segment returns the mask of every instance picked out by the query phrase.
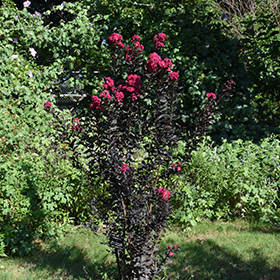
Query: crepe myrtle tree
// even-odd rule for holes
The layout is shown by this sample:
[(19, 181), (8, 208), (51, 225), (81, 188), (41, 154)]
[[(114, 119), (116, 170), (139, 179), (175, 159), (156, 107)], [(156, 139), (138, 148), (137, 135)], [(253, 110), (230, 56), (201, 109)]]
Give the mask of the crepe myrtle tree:
[[(88, 106), (88, 115), (80, 119), (74, 118), (71, 134), (79, 137), (79, 142), (75, 139), (72, 145), (73, 149), (79, 145), (86, 147), (85, 153), (88, 159), (87, 170), (89, 181), (96, 193), (93, 200), (89, 203), (94, 217), (89, 225), (91, 229), (96, 230), (95, 222), (97, 217), (104, 224), (108, 245), (115, 251), (120, 279), (154, 279), (179, 248), (176, 244), (168, 247), (165, 253), (160, 255), (157, 248), (171, 211), (169, 200), (174, 193), (178, 182), (171, 178), (179, 178), (182, 163), (172, 160), (172, 152), (177, 142), (175, 117), (176, 101), (178, 96), (177, 87), (178, 73), (171, 70), (173, 65), (170, 59), (161, 57), (160, 53), (167, 35), (160, 33), (154, 37), (155, 51), (149, 55), (146, 63), (143, 58), (144, 46), (140, 43), (141, 39), (138, 35), (134, 35), (129, 44), (123, 43), (121, 34), (113, 33), (107, 40), (111, 61), (111, 67), (110, 76), (105, 78), (100, 94), (91, 96)], [(102, 188), (96, 184), (96, 177), (101, 178)], [(77, 161), (80, 156), (77, 152), (74, 157)]]

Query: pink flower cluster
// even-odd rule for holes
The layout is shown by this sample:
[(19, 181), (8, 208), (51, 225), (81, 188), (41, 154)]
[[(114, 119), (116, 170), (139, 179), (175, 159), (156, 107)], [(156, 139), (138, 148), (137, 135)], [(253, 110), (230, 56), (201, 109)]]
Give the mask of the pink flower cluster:
[(176, 72), (170, 72), (169, 77), (169, 81), (176, 82), (178, 80), (179, 74)]
[(74, 118), (73, 123), (74, 121), (73, 127), (72, 125), (72, 130), (74, 130), (78, 131), (82, 130), (82, 127), (77, 123), (79, 123), (79, 119), (78, 118)]
[(121, 172), (126, 173), (126, 172), (129, 168), (130, 167), (126, 164), (122, 164), (124, 165), (120, 167)]
[(216, 94), (215, 94), (211, 92), (212, 93), (207, 93), (207, 98), (211, 98), (212, 97), (214, 99), (216, 99)]
[(146, 69), (150, 72), (155, 71), (162, 70), (166, 69), (169, 73), (171, 71), (170, 68), (173, 65), (170, 59), (168, 58), (166, 58), (162, 60), (160, 56), (155, 52), (151, 54), (150, 53), (148, 61), (146, 65)]
[(126, 81), (126, 85), (120, 85), (116, 93), (121, 93), (125, 96), (132, 95), (132, 99), (133, 101), (137, 100), (138, 97), (140, 97), (141, 85), (141, 80), (140, 76), (131, 74), (131, 75), (128, 76)]
[(126, 48), (125, 49), (125, 60), (127, 61), (131, 61), (131, 60), (133, 56), (133, 49), (129, 47), (128, 47)]
[(92, 98), (92, 102), (94, 102), (90, 104), (90, 109), (101, 110), (101, 101), (98, 96), (93, 95)]
[(136, 35), (133, 35), (131, 42), (141, 41), (139, 40), (141, 40), (140, 36), (135, 34)]
[[(112, 100), (112, 97), (109, 91), (113, 92), (114, 90), (115, 92), (115, 97), (118, 102), (121, 103), (125, 95), (123, 95), (125, 94), (121, 91), (126, 89), (126, 87), (121, 85), (120, 85), (116, 91), (116, 88), (114, 86), (114, 80), (109, 77), (108, 76), (105, 80), (105, 84), (104, 82), (102, 86), (105, 90), (102, 93), (101, 91), (100, 97), (104, 97), (105, 99)], [(98, 106), (101, 108), (100, 104), (101, 104), (101, 100), (99, 98), (100, 102), (100, 103)]]
[(181, 164), (182, 163), (179, 162), (171, 164), (171, 166), (173, 169), (179, 171), (177, 172), (181, 171)]
[(82, 127), (77, 124), (75, 126), (75, 123), (72, 127), (72, 131), (73, 130), (79, 131), (82, 130)]
[(122, 38), (122, 35), (115, 33), (113, 33), (108, 39), (108, 43), (113, 46), (115, 47), (120, 46), (118, 47), (124, 48), (124, 44), (121, 42)]
[(141, 45), (139, 41), (135, 41), (137, 42), (134, 42), (134, 49), (139, 51), (141, 51), (139, 52), (144, 51), (144, 46), (142, 44)]
[[(171, 244), (170, 246), (169, 244), (168, 248), (170, 251), (169, 251), (168, 255), (169, 257), (173, 257), (175, 254), (176, 253), (172, 252), (176, 250), (180, 250), (180, 249), (175, 243), (172, 248)], [(173, 250), (173, 251), (172, 251), (170, 250)]]
[[(100, 94), (100, 97), (104, 97), (106, 99), (111, 100), (112, 98), (109, 92), (110, 89), (110, 91), (114, 91), (117, 89), (114, 86), (114, 80), (109, 77), (108, 76), (105, 80), (105, 83), (101, 86), (106, 90)], [(118, 102), (121, 103), (124, 97), (124, 94), (118, 89), (115, 93), (115, 97)]]
[(140, 52), (144, 51), (144, 47), (139, 41), (141, 40), (140, 36), (139, 36), (135, 34), (132, 38), (131, 42), (134, 43), (134, 48), (129, 47), (125, 48), (125, 60), (127, 61), (131, 61), (132, 57), (133, 59), (134, 53), (135, 51), (139, 51)]
[(167, 36), (163, 33), (159, 33), (158, 35), (155, 35), (153, 41), (155, 42), (155, 46), (158, 47), (164, 47), (164, 43), (163, 42), (162, 44), (163, 40), (164, 42)]
[(102, 87), (105, 89), (115, 90), (114, 85), (114, 81), (109, 77), (108, 76), (105, 80), (105, 83), (103, 83)]
[(227, 91), (232, 89), (232, 86), (234, 82), (232, 81), (234, 80), (230, 80), (225, 83), (224, 84), (224, 90)]
[(108, 90), (104, 90), (106, 91), (101, 92), (100, 97), (104, 97), (106, 99), (111, 100), (112, 98)]
[(51, 102), (49, 101), (48, 101), (44, 103), (44, 107), (45, 109), (49, 109), (53, 106)]
[(121, 103), (124, 97), (124, 94), (122, 92), (118, 91), (115, 93), (116, 100), (120, 103)]
[(27, 8), (28, 7), (30, 6), (31, 2), (29, 1), (25, 1), (24, 3), (23, 1), (23, 6)]
[(159, 188), (157, 191), (157, 195), (161, 196), (161, 198), (165, 200), (169, 198), (170, 196), (170, 192), (168, 191), (164, 188)]

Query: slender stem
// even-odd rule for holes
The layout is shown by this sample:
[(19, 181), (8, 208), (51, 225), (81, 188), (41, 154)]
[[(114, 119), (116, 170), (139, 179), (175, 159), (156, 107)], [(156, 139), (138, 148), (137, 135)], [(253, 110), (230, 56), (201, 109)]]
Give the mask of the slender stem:
[(159, 164), (158, 168), (156, 180), (154, 187), (156, 187), (158, 182), (160, 170), (160, 166)]
[[(124, 222), (125, 220), (123, 231), (123, 236), (125, 237), (127, 232), (127, 240), (129, 245), (129, 248), (131, 259), (133, 259), (132, 252), (131, 242), (128, 232), (125, 231), (127, 231), (127, 221), (126, 212), (126, 208), (123, 197), (122, 198), (122, 203), (124, 215)], [(133, 265), (132, 261), (131, 263), (131, 267)], [(133, 269), (133, 267), (130, 268)]]
[(162, 227), (159, 233), (158, 237), (154, 246), (153, 251), (151, 255), (153, 258), (154, 253), (160, 238), (162, 230)]
[(122, 277), (120, 267), (119, 260), (118, 251), (116, 247), (115, 250), (115, 254), (116, 256), (118, 269), (120, 280), (122, 280)]

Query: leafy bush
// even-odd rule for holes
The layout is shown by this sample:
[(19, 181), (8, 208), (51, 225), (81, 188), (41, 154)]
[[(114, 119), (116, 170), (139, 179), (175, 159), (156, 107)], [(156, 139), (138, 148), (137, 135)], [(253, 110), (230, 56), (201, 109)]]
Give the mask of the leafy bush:
[(228, 17), (228, 27), (232, 32), (231, 36), (234, 36), (240, 39), (240, 57), (245, 66), (252, 81), (252, 85), (250, 85), (250, 90), (254, 97), (252, 103), (256, 110), (253, 116), (257, 122), (263, 125), (269, 125), (275, 127), (279, 127), (279, 118), (280, 82), (279, 78), (280, 74), (279, 61), (280, 39), (280, 23), (279, 0), (261, 1), (257, 0), (249, 1), (222, 0), (220, 3)]
[[(88, 114), (80, 119), (76, 118), (74, 129), (81, 140), (78, 143), (74, 137), (73, 149), (76, 151), (80, 144), (89, 160), (87, 168), (87, 177), (93, 188), (94, 197), (90, 204), (94, 219), (89, 226), (96, 230), (96, 216), (103, 223), (108, 245), (114, 249), (121, 279), (154, 279), (165, 266), (167, 261), (173, 257), (178, 246), (169, 246), (165, 254), (159, 255), (157, 247), (160, 241), (170, 213), (169, 198), (176, 187), (171, 185), (166, 189), (162, 187), (172, 174), (180, 172), (182, 164), (172, 162), (172, 149), (176, 145), (175, 122), (176, 118), (174, 113), (178, 96), (177, 87), (178, 73), (171, 70), (173, 65), (170, 59), (160, 56), (160, 51), (165, 43), (166, 35), (162, 33), (155, 35), (154, 42), (156, 52), (150, 53), (148, 61), (143, 60), (143, 54), (144, 48), (138, 35), (134, 35), (129, 43), (123, 43), (121, 34), (113, 33), (107, 40), (108, 45), (107, 49), (111, 59), (111, 76), (104, 79), (102, 93), (91, 95), (91, 101), (88, 105), (89, 110)], [(136, 154), (142, 148), (143, 160), (138, 161)], [(102, 184), (102, 190), (96, 183), (95, 179), (96, 173)], [(80, 153), (76, 152), (75, 163), (80, 164)]]
[(25, 106), (20, 109), (9, 100), (2, 99), (0, 107), (2, 118), (0, 125), (1, 134), (0, 139), (0, 206), (1, 210), (0, 217), (0, 232), (7, 248), (7, 252), (24, 254), (29, 252), (32, 248), (32, 242), (37, 236), (44, 237), (56, 235), (68, 225), (77, 222), (85, 222), (88, 216), (87, 201), (90, 197), (89, 190), (84, 187), (86, 183), (82, 172), (74, 169), (69, 158), (67, 143), (57, 143), (53, 142), (55, 132), (51, 119), (43, 108), (43, 104)]
[[(66, 64), (64, 57), (58, 58), (56, 54), (59, 51), (50, 44), (63, 35), (56, 29), (51, 29), (43, 26), (44, 22), (42, 17), (28, 13), (26, 7), (21, 11), (17, 10), (11, 1), (5, 1), (0, 8), (0, 45), (2, 57), (0, 63), (0, 109), (2, 117), (0, 123), (0, 231), (7, 253), (24, 254), (28, 253), (33, 249), (32, 241), (37, 237), (44, 238), (62, 233), (70, 224), (83, 223), (88, 219), (88, 207), (87, 202), (91, 197), (89, 189), (85, 187), (86, 183), (83, 173), (74, 168), (71, 161), (68, 143), (64, 141), (63, 135), (57, 140), (57, 126), (44, 109), (43, 105), (46, 101), (55, 104), (53, 93), (57, 88), (59, 80), (63, 78), (65, 72), (70, 66), (61, 67)], [(72, 125), (71, 115), (64, 111), (59, 128), (63, 130), (71, 122), (70, 133)], [(70, 36), (68, 43), (78, 39)], [(78, 11), (72, 9), (73, 14)]]
[(193, 151), (191, 160), (187, 163), (183, 169), (183, 178), (178, 187), (180, 190), (174, 198), (173, 203), (176, 209), (173, 214), (174, 221), (181, 223), (185, 226), (194, 225), (203, 218), (214, 219), (230, 219), (236, 217), (244, 217), (251, 219), (274, 222), (279, 220), (279, 208), (280, 204), (279, 195), (279, 160), (280, 140), (273, 136), (264, 140), (259, 144), (255, 144), (249, 141), (244, 142), (240, 139), (229, 144), (226, 140), (221, 146), (214, 146), (208, 141), (204, 141), (197, 151)]
[(270, 13), (257, 13), (255, 18), (244, 18), (241, 22), (246, 29), (243, 32), (242, 42), (244, 49), (242, 57), (246, 63), (247, 68), (254, 83), (252, 88), (252, 92), (255, 97), (252, 104), (257, 108), (256, 113), (254, 116), (259, 123), (269, 125), (275, 127), (279, 127), (280, 122), (279, 117), (280, 85), (280, 71), (279, 62), (280, 40), (280, 33), (279, 26), (274, 22)]

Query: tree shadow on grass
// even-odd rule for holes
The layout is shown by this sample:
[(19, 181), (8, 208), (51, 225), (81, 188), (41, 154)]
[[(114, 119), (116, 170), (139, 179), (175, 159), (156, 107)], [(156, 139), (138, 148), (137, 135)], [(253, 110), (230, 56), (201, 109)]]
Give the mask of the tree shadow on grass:
[(30, 276), (36, 275), (36, 277), (43, 277), (39, 279), (113, 279), (118, 279), (117, 269), (115, 263), (115, 257), (109, 252), (107, 252), (105, 245), (100, 255), (100, 246), (95, 252), (94, 247), (95, 244), (87, 244), (94, 249), (82, 248), (76, 245), (64, 246), (56, 246), (56, 248), (46, 250), (42, 248), (38, 248), (35, 256), (24, 258), (24, 262), (28, 263), (28, 267), (32, 268)]
[[(248, 261), (243, 260), (239, 256), (223, 246), (221, 246), (211, 239), (204, 240), (206, 241), (201, 240), (188, 242), (185, 245), (181, 246), (181, 250), (177, 255), (173, 262), (169, 265), (169, 269), (174, 273), (179, 274), (180, 278), (178, 279), (199, 279), (216, 280), (220, 279), (227, 280), (276, 280), (280, 279), (280, 267), (270, 267), (266, 258), (258, 248), (251, 248), (250, 251), (253, 257)], [(172, 243), (171, 239), (168, 243)]]

